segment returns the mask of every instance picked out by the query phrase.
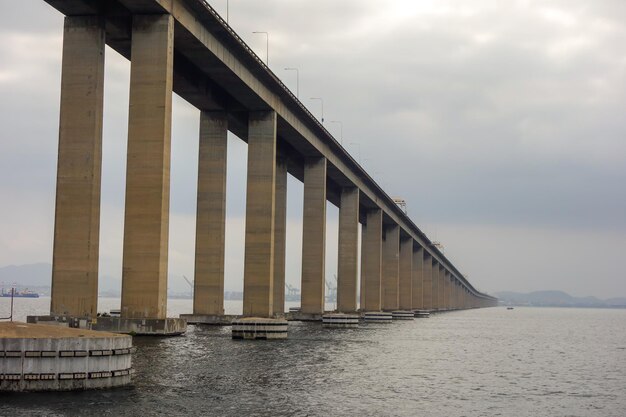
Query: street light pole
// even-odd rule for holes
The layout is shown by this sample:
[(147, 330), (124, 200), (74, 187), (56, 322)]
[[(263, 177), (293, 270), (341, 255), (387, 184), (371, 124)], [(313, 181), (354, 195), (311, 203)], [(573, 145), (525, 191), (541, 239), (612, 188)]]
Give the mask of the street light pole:
[(299, 100), (299, 72), (298, 68), (294, 68), (290, 67), (291, 68), (285, 68), (285, 70), (291, 71), (295, 71), (296, 73), (297, 88), (296, 95)]
[(309, 99), (314, 100), (319, 100), (321, 103), (321, 122), (323, 126), (324, 120), (324, 103), (322, 98), (316, 97), (312, 97)]
[(229, 21), (229, 0), (226, 0), (226, 10), (227, 8), (226, 13), (227, 11), (226, 16), (226, 21), (228, 25)]
[(343, 125), (342, 121), (331, 121), (331, 123), (335, 123), (340, 125), (340, 142), (343, 147)]
[(266, 66), (270, 67), (269, 66), (269, 33), (264, 31), (255, 31), (252, 33), (257, 34), (265, 34), (266, 38)]

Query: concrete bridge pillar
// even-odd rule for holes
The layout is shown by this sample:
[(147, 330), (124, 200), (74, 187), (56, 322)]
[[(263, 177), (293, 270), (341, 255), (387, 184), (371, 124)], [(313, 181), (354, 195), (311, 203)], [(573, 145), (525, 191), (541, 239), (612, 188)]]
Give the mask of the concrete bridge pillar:
[(358, 235), (359, 213), (359, 189), (355, 187), (342, 188), (339, 213), (338, 258), (337, 307), (338, 312), (349, 313), (357, 311), (357, 290), (358, 272), (357, 268), (358, 258)]
[(433, 296), (432, 298), (433, 283), (432, 285), (433, 278), (432, 274), (433, 270), (433, 262), (432, 257), (426, 250), (422, 249), (423, 253), (422, 294), (422, 305), (423, 309), (428, 310), (433, 310)]
[(445, 308), (448, 310), (452, 309), (451, 302), (450, 292), (451, 290), (451, 276), (449, 272), (450, 271), (444, 270), (444, 283), (445, 281), (444, 290), (444, 296)]
[(412, 268), (413, 266), (412, 279), (412, 296), (411, 309), (418, 310), (425, 309), (423, 301), (424, 259), (424, 251), (422, 247), (418, 246), (418, 244), (414, 242), (413, 259)]
[(382, 209), (373, 209), (367, 211), (366, 218), (366, 227), (363, 233), (362, 255), (363, 267), (361, 274), (363, 283), (362, 292), (362, 301), (361, 310), (366, 311), (380, 311), (382, 307), (381, 292), (382, 252)]
[(255, 111), (249, 113), (247, 193), (246, 210), (245, 252), (244, 267), (244, 299), (243, 312), (244, 316), (268, 318), (274, 314), (273, 298), (274, 294), (275, 216), (276, 170), (276, 143), (277, 119), (275, 111)]
[(439, 267), (438, 293), (439, 301), (439, 307), (442, 311), (446, 309), (445, 300), (445, 268), (444, 266), (440, 264)]
[(383, 244), (383, 278), (382, 282), (383, 302), (382, 309), (386, 311), (391, 311), (398, 310), (399, 304), (399, 256), (400, 230), (399, 226), (394, 224), (384, 227), (385, 233)]
[(440, 308), (439, 299), (439, 264), (433, 258), (432, 267), (432, 290), (431, 301), (433, 310), (437, 310)]
[(304, 198), (303, 221), (302, 266), (301, 301), (301, 312), (307, 314), (323, 314), (325, 301), (325, 248), (326, 226), (326, 184), (327, 162), (324, 157), (318, 158), (307, 158), (304, 167)]
[(273, 300), (274, 316), (283, 316), (285, 312), (285, 284), (286, 240), (286, 230), (287, 188), (287, 168), (288, 162), (286, 156), (277, 150), (276, 169), (275, 192), (275, 212), (274, 235), (274, 281), (273, 285), (274, 291)]
[(193, 313), (197, 315), (224, 315), (224, 264), (226, 196), (226, 169), (228, 120), (226, 112), (201, 112), (200, 125), (197, 201), (196, 238)]
[(399, 275), (399, 310), (411, 311), (413, 307), (413, 276), (414, 240), (410, 237), (405, 237), (400, 240)]
[(81, 317), (96, 317), (97, 311), (101, 171), (105, 37), (104, 22), (96, 16), (84, 17), (66, 17), (64, 26), (57, 177), (52, 276), (51, 315), (69, 315)]
[(121, 312), (123, 318), (157, 318), (162, 319), (166, 317), (168, 257), (170, 165), (171, 118), (172, 100), (173, 44), (174, 24), (171, 15), (138, 15), (133, 17), (132, 36), (132, 54), (130, 84), (130, 99), (124, 239), (123, 260), (123, 274)]

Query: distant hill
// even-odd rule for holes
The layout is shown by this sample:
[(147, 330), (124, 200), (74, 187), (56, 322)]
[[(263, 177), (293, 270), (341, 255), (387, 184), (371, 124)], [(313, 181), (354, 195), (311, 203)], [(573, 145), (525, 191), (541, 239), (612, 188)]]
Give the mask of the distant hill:
[(50, 287), (52, 265), (47, 263), (34, 263), (36, 264), (18, 265), (11, 265), (3, 267), (0, 267), (0, 286), (10, 286), (14, 284), (20, 287)]
[(509, 305), (515, 305), (520, 306), (524, 305), (533, 306), (568, 307), (626, 307), (626, 298), (614, 298), (606, 300), (599, 299), (595, 297), (574, 297), (562, 291), (537, 291), (529, 293), (501, 292), (495, 294), (502, 304)]

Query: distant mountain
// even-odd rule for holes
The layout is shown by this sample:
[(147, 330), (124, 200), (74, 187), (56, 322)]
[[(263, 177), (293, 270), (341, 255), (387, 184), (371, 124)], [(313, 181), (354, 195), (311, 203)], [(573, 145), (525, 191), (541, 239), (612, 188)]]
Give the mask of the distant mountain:
[(0, 286), (10, 286), (14, 285), (21, 287), (50, 287), (52, 265), (47, 263), (34, 263), (36, 264), (18, 265), (11, 265), (3, 267), (0, 267)]
[(604, 300), (593, 297), (574, 297), (562, 291), (536, 291), (530, 293), (500, 292), (495, 294), (502, 304), (509, 305), (519, 305), (561, 307), (626, 307), (626, 298), (613, 298), (608, 300)]

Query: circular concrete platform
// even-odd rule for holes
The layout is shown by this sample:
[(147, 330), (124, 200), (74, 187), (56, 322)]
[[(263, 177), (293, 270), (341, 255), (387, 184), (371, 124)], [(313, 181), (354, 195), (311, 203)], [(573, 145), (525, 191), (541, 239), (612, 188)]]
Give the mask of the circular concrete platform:
[(327, 313), (322, 316), (322, 323), (323, 327), (330, 328), (353, 328), (358, 327), (360, 318), (358, 314), (332, 313)]
[(429, 318), (430, 316), (430, 312), (425, 310), (415, 310), (414, 313), (414, 317), (419, 318)]
[(411, 311), (393, 311), (392, 314), (392, 319), (395, 320), (414, 320), (414, 313)]
[(50, 325), (11, 322), (0, 324), (0, 391), (52, 391), (77, 390), (118, 387), (131, 383), (131, 356), (134, 351), (131, 336), (95, 331), (76, 329)]
[(254, 340), (261, 339), (265, 340), (274, 339), (286, 339), (288, 334), (288, 322), (284, 319), (261, 318), (255, 317), (249, 317), (247, 318), (239, 318), (232, 321), (232, 339), (239, 339)]
[(363, 319), (367, 322), (391, 322), (393, 318), (391, 312), (365, 312), (363, 316)]

